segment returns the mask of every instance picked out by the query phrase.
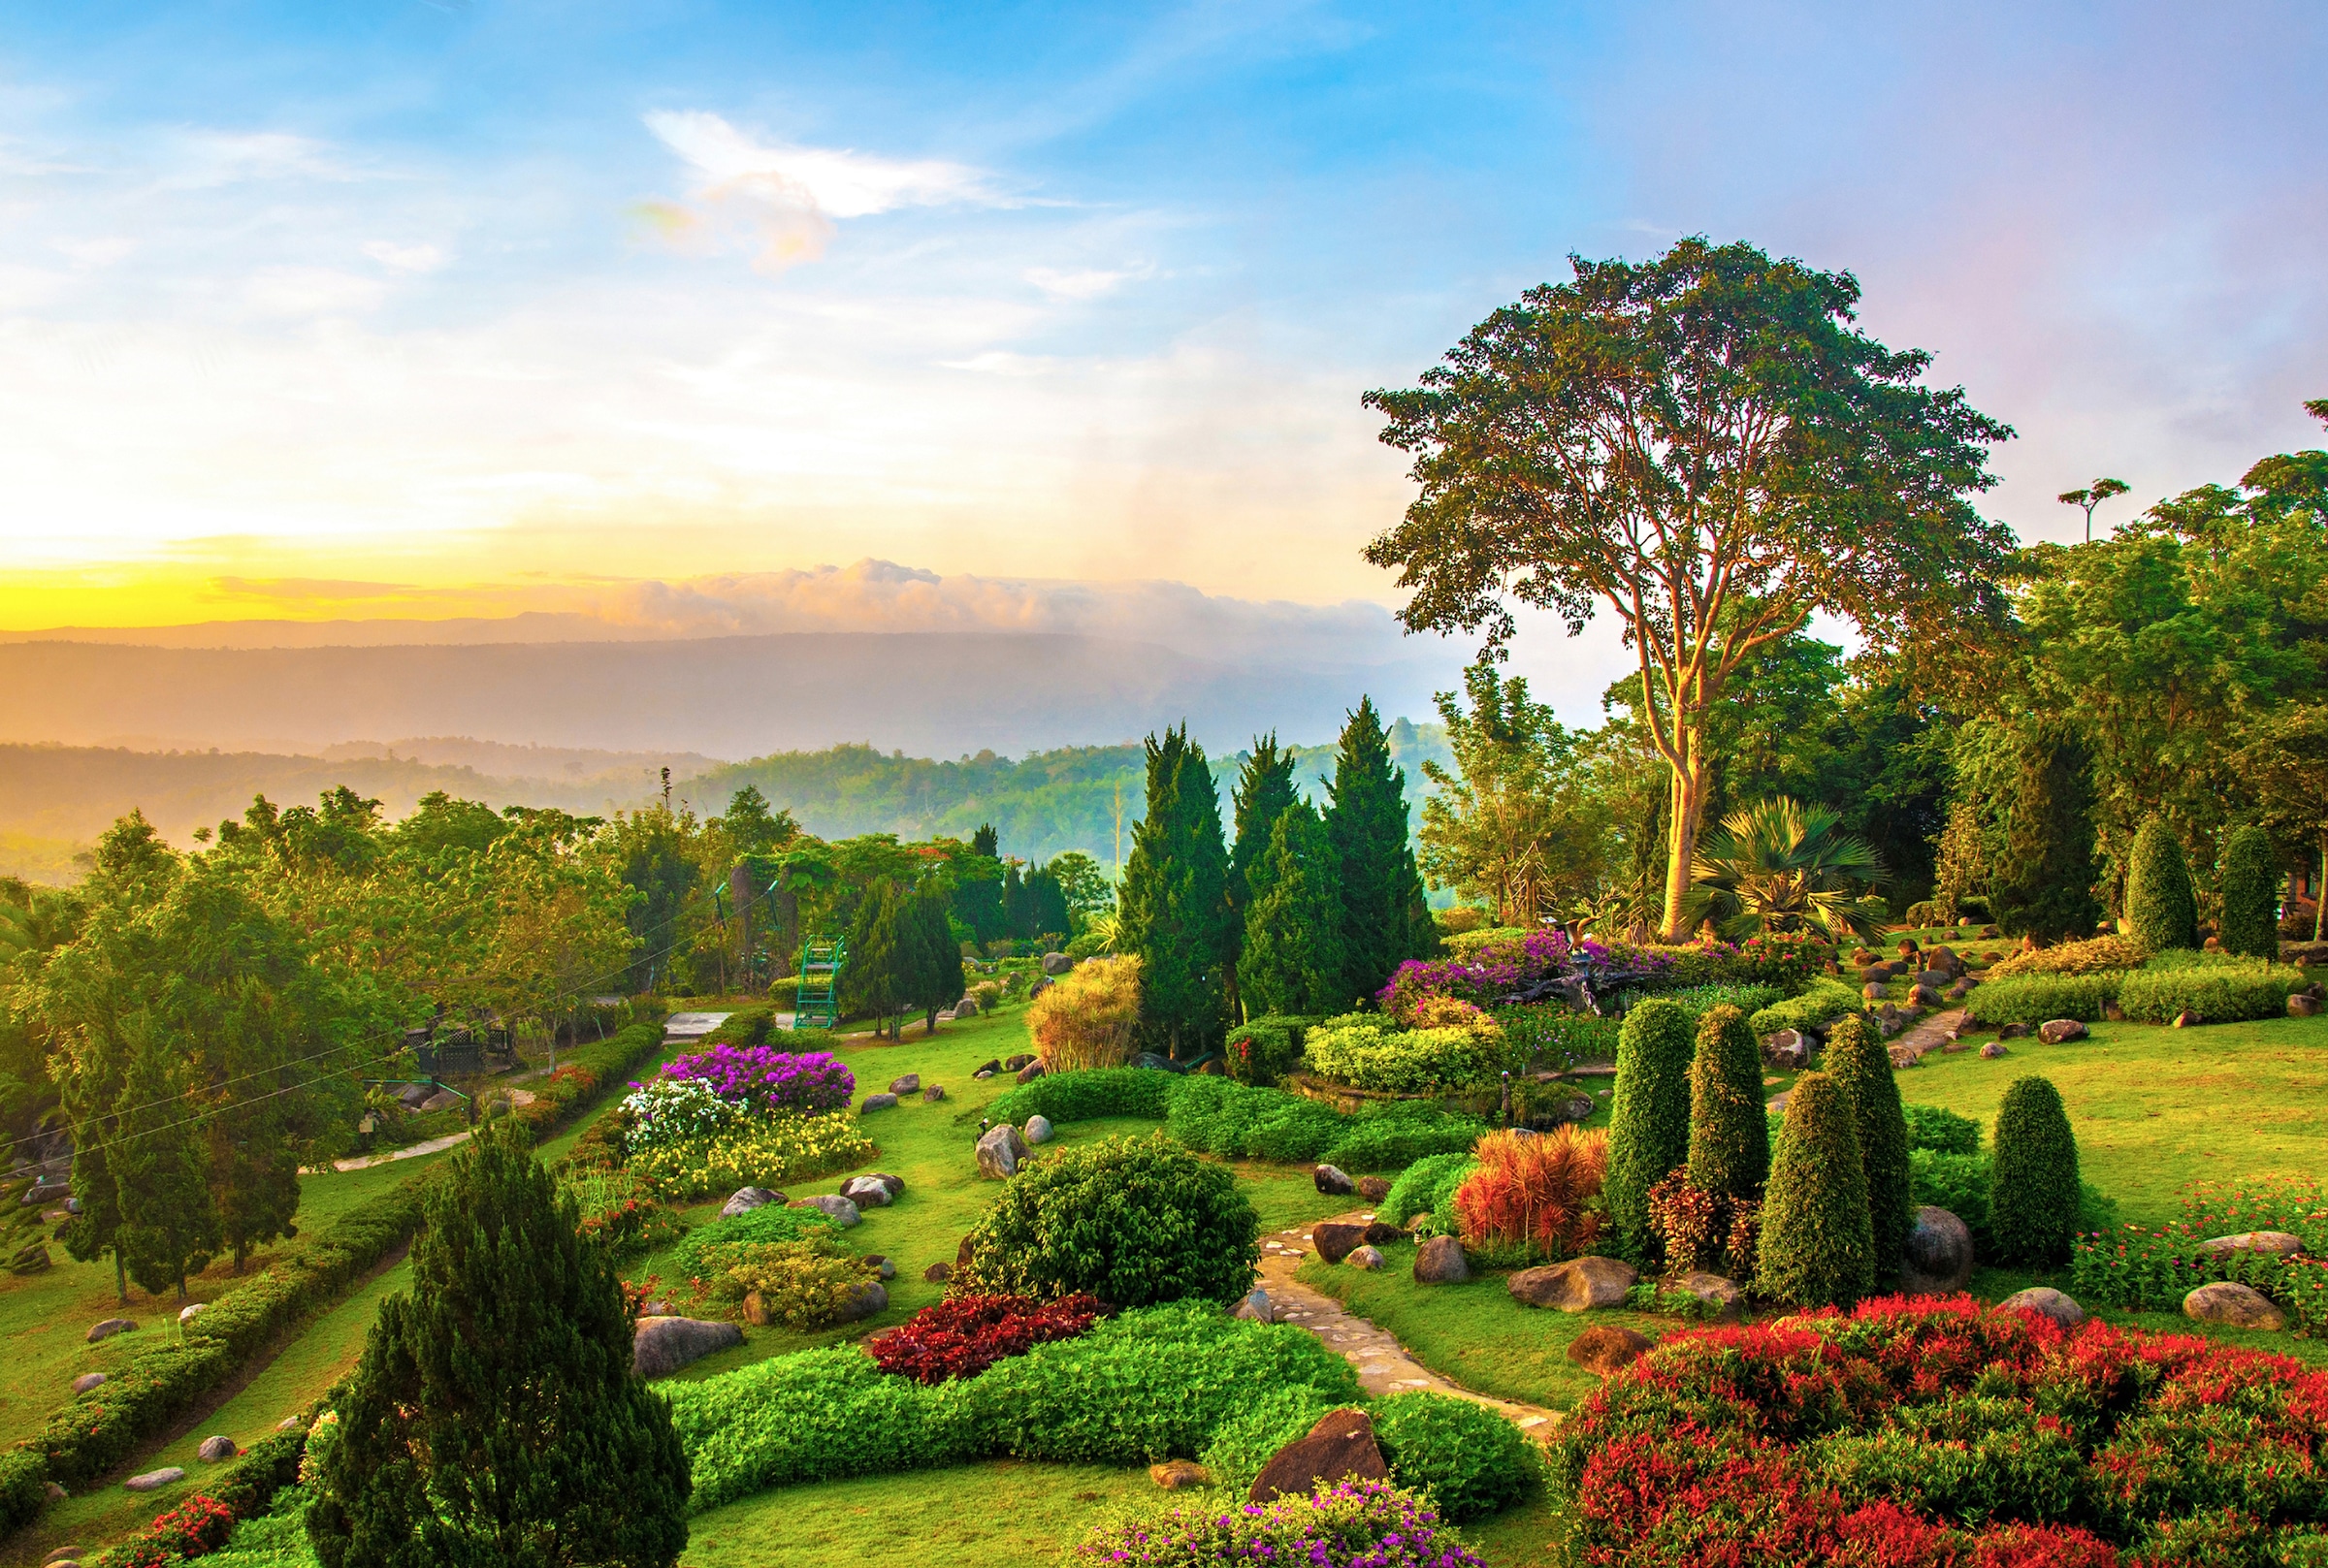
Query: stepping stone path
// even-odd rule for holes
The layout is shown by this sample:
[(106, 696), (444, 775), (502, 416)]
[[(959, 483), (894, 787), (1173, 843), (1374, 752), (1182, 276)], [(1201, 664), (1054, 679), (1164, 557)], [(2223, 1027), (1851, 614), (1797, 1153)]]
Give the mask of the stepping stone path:
[(1931, 1014), (1918, 1021), (1915, 1025), (1890, 1043), (1888, 1048), (1896, 1064), (1903, 1055), (1911, 1064), (1924, 1055), (1955, 1043), (1953, 1036), (1964, 1019), (1964, 1009), (1956, 1008)]
[[(1355, 1365), (1362, 1386), (1371, 1397), (1421, 1391), (1462, 1398), (1499, 1412), (1535, 1439), (1546, 1439), (1561, 1418), (1557, 1412), (1524, 1403), (1494, 1398), (1463, 1389), (1417, 1362), (1391, 1334), (1344, 1309), (1342, 1303), (1296, 1281), (1294, 1272), (1315, 1250), (1310, 1225), (1263, 1236), (1259, 1280), (1275, 1308), (1277, 1319), (1305, 1328)], [(1374, 1220), (1372, 1211), (1352, 1211), (1313, 1223), (1348, 1223), (1363, 1227)]]

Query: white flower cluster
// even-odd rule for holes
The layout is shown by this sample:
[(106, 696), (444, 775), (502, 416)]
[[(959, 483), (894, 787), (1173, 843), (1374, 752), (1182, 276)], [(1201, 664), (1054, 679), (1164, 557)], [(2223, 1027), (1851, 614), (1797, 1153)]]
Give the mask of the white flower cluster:
[(635, 1090), (622, 1104), (631, 1122), (625, 1141), (632, 1151), (657, 1149), (716, 1134), (740, 1122), (745, 1114), (744, 1108), (720, 1097), (707, 1082), (699, 1079), (658, 1079)]

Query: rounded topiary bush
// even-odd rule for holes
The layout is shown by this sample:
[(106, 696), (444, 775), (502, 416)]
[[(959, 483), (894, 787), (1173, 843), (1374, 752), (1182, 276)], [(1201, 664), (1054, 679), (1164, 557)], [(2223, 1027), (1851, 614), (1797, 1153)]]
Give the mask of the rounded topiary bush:
[(1762, 1089), (1761, 1050), (1743, 1009), (1727, 1004), (1712, 1008), (1699, 1019), (1690, 1075), (1691, 1108), (1687, 1164), (1690, 1183), (1700, 1190), (1747, 1200), (1760, 1199), (1770, 1167), (1767, 1123)]
[(1695, 1047), (1695, 1020), (1689, 1009), (1675, 1002), (1652, 998), (1638, 1003), (1626, 1015), (1618, 1040), (1608, 1169), (1603, 1188), (1605, 1206), (1626, 1247), (1645, 1256), (1654, 1246), (1648, 1192), (1689, 1157), (1691, 1095), (1690, 1072)]
[(2082, 1209), (2077, 1147), (2060, 1096), (2049, 1079), (2029, 1074), (2010, 1084), (2000, 1104), (1991, 1141), (1990, 1229), (2000, 1262), (2055, 1266), (2068, 1261)]
[(1509, 1420), (1474, 1402), (1440, 1394), (1417, 1392), (1394, 1395), (1372, 1405), (1370, 1412), (1380, 1448), (1397, 1483), (1426, 1494), (1447, 1520), (1458, 1523), (1499, 1512), (1520, 1499), (1541, 1472), (1540, 1452)]
[(1201, 1160), (1161, 1135), (1145, 1137), (1118, 1136), (1043, 1154), (1013, 1176), (971, 1232), (972, 1261), (954, 1275), (953, 1290), (1050, 1297), (1086, 1292), (1117, 1309), (1195, 1297), (1230, 1304), (1249, 1292), (1258, 1259), (1258, 1216), (1228, 1168)]
[(1840, 1019), (1829, 1035), (1826, 1049), (1826, 1071), (1851, 1100), (1867, 1189), (1877, 1282), (1889, 1282), (1899, 1273), (1906, 1235), (1911, 1228), (1913, 1204), (1907, 1122), (1896, 1078), (1878, 1030), (1860, 1015)]
[(2275, 961), (2279, 957), (2278, 912), (2280, 880), (2268, 835), (2258, 826), (2250, 824), (2234, 832), (2225, 848), (2220, 876), (2222, 913), (2219, 934), (2221, 948), (2230, 953)]
[(1826, 1072), (1808, 1072), (1798, 1078), (1790, 1096), (1762, 1211), (1757, 1289), (1763, 1296), (1801, 1306), (1848, 1305), (1868, 1294), (1874, 1280), (1874, 1247), (1867, 1189), (1851, 1097)]
[(2125, 908), (2131, 934), (2151, 953), (2199, 947), (2195, 893), (2182, 847), (2161, 819), (2152, 816), (2138, 830), (2129, 855)]

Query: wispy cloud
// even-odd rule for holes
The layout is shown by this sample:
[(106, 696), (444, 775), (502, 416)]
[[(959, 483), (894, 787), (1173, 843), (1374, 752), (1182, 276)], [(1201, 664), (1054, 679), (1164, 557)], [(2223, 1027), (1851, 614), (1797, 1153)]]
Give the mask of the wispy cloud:
[(399, 272), (417, 273), (433, 272), (443, 267), (450, 258), (441, 247), (429, 243), (402, 243), (381, 240), (367, 241), (362, 247), (364, 254), (383, 266)]
[(343, 182), (366, 178), (366, 174), (325, 142), (285, 132), (234, 132), (207, 129), (182, 132), (172, 139), (167, 150), (167, 171), (161, 183), (167, 188), (185, 190), (203, 189), (248, 181), (299, 179)]
[(1066, 270), (1039, 267), (1025, 270), (1023, 278), (1052, 299), (1081, 302), (1101, 298), (1115, 292), (1126, 282), (1144, 279), (1154, 275), (1153, 266), (1142, 266), (1114, 270), (1089, 269)]

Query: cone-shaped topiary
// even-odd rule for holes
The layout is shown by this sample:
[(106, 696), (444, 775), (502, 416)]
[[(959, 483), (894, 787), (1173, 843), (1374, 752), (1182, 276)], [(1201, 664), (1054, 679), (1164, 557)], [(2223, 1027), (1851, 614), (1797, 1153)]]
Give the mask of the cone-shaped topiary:
[(1789, 1100), (1762, 1214), (1757, 1289), (1763, 1296), (1801, 1306), (1849, 1305), (1868, 1294), (1874, 1282), (1873, 1239), (1867, 1191), (1851, 1099), (1827, 1073), (1811, 1072), (1798, 1078)]
[(307, 1525), (325, 1568), (377, 1568), (493, 1562), (547, 1568), (569, 1564), (672, 1565), (686, 1543), (690, 1472), (665, 1402), (633, 1372), (633, 1323), (605, 1249), (580, 1236), (577, 1210), (529, 1151), (522, 1128), (505, 1120), (488, 1126), (427, 1197), (425, 1226), (412, 1249), (413, 1288), (384, 1301), (348, 1390), (336, 1403), (340, 1434), (322, 1457)]
[(1690, 1076), (1690, 1134), (1687, 1162), (1690, 1184), (1703, 1191), (1748, 1200), (1760, 1199), (1769, 1168), (1768, 1123), (1762, 1093), (1762, 1064), (1759, 1044), (1742, 1008), (1725, 1004), (1708, 1009), (1699, 1020)]
[(2182, 848), (2161, 819), (2151, 816), (2137, 833), (2129, 856), (2125, 908), (2131, 934), (2152, 953), (2199, 947), (2195, 895)]
[(1690, 1142), (1690, 1072), (1694, 1049), (1694, 1018), (1678, 1002), (1652, 998), (1635, 1005), (1625, 1016), (1618, 1041), (1608, 1170), (1603, 1189), (1604, 1201), (1624, 1245), (1637, 1257), (1652, 1257), (1656, 1247), (1648, 1201), (1649, 1191), (1688, 1159)]
[(1838, 1020), (1828, 1035), (1824, 1068), (1852, 1101), (1868, 1197), (1877, 1284), (1888, 1285), (1899, 1272), (1905, 1239), (1912, 1224), (1913, 1200), (1906, 1118), (1895, 1075), (1878, 1030), (1857, 1013)]
[(2220, 875), (2222, 915), (2219, 933), (2221, 947), (2228, 952), (2271, 960), (2279, 956), (2278, 917), (2279, 877), (2268, 835), (2258, 826), (2249, 824), (2235, 831), (2225, 848)]
[(2058, 1092), (2048, 1079), (2030, 1074), (2010, 1084), (2000, 1104), (1992, 1138), (1990, 1228), (2000, 1262), (2056, 1266), (2068, 1262), (2082, 1208), (2077, 1146)]

